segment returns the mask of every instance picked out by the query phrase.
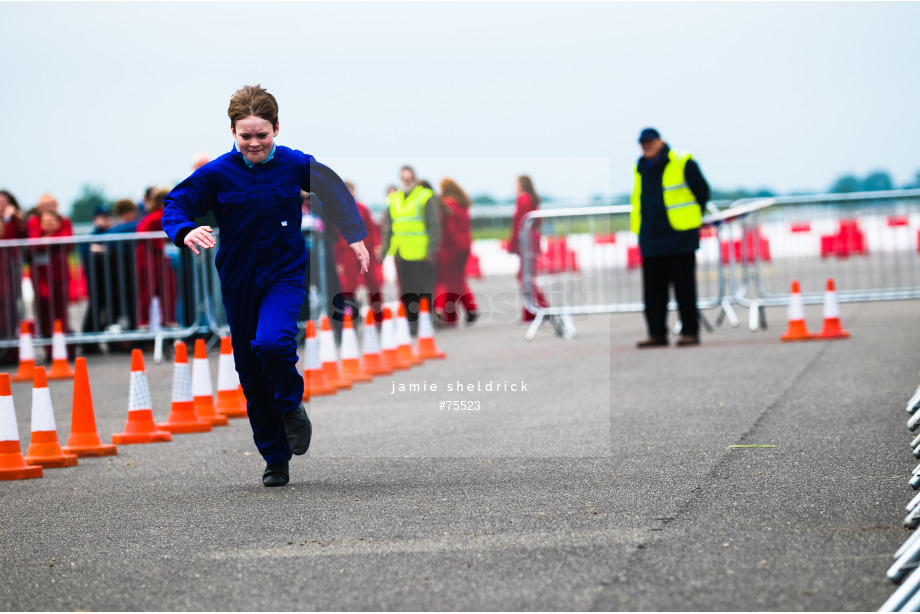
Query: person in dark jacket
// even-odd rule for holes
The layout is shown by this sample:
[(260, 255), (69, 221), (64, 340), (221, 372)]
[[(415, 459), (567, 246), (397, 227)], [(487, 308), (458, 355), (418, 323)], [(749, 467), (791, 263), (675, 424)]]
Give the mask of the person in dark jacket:
[(190, 248), (196, 255), (216, 245), (212, 227), (194, 222), (210, 210), (220, 228), (220, 245), (215, 261), (230, 330), (235, 364), (245, 394), (254, 441), (266, 464), (262, 477), (263, 486), (281, 486), (289, 482), (289, 461), (292, 454), (303, 455), (309, 446), (313, 429), (303, 406), (304, 380), (297, 368), (297, 317), (306, 294), (305, 282), (308, 254), (302, 233), (301, 191), (314, 192), (322, 202), (325, 215), (346, 238), (365, 273), (369, 257), (363, 239), (368, 235), (351, 194), (338, 175), (309, 155), (273, 142), (279, 131), (278, 106), (275, 97), (259, 86), (244, 86), (232, 96), (228, 110), (235, 145), (231, 151), (200, 167), (166, 196), (162, 228), (177, 246)]
[(640, 135), (639, 142), (643, 152), (635, 167), (635, 184), (632, 196), (631, 229), (638, 235), (642, 260), (644, 301), (648, 338), (636, 344), (640, 348), (668, 346), (667, 307), (669, 300), (669, 287), (673, 286), (681, 322), (681, 335), (676, 345), (681, 347), (699, 344), (699, 319), (697, 304), (695, 252), (700, 246), (699, 230), (703, 210), (710, 197), (710, 189), (698, 165), (689, 153), (673, 151), (654, 128), (645, 128)]

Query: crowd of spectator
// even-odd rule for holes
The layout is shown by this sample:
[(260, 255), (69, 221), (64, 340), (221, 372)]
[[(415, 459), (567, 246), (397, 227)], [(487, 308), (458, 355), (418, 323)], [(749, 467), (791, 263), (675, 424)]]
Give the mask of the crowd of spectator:
[[(121, 240), (31, 245), (20, 255), (17, 247), (0, 250), (0, 338), (15, 338), (21, 316), (34, 320), (34, 335), (50, 337), (56, 320), (60, 320), (66, 333), (72, 332), (68, 307), (73, 300), (86, 298), (86, 308), (79, 330), (84, 333), (148, 329), (152, 326), (186, 326), (193, 323), (195, 313), (190, 300), (181, 300), (191, 288), (190, 255), (168, 253), (165, 238), (139, 238), (135, 234), (162, 231), (163, 205), (170, 188), (151, 186), (139, 202), (127, 198), (94, 209), (91, 236), (132, 235)], [(349, 312), (356, 326), (361, 325), (362, 294), (378, 323), (383, 320), (384, 291), (383, 259), (390, 254), (396, 258), (398, 297), (405, 303), (414, 335), (420, 297), (429, 298), (435, 327), (456, 327), (462, 320), (472, 325), (479, 315), (475, 296), (465, 278), (472, 245), (470, 215), (471, 199), (456, 181), (444, 177), (436, 191), (428, 181), (417, 180), (411, 167), (402, 168), (403, 187), (387, 186), (388, 204), (399, 201), (421, 193), (427, 242), (420, 259), (408, 262), (397, 248), (390, 205), (376, 221), (369, 208), (359, 199), (354, 183), (347, 182), (369, 234), (365, 242), (372, 259), (368, 271), (362, 275), (352, 251), (323, 215), (322, 206), (309, 192), (302, 193), (302, 215), (324, 230), (326, 303), (338, 339), (345, 314)], [(74, 235), (72, 221), (60, 213), (57, 198), (43, 193), (34, 207), (25, 211), (11, 192), (0, 189), (0, 239), (23, 239), (67, 237)], [(518, 254), (517, 228), (524, 213), (537, 207), (539, 200), (528, 177), (517, 179), (518, 204), (508, 250)], [(23, 276), (33, 283), (35, 301), (20, 314)], [(16, 361), (16, 349), (0, 352), (1, 361)], [(319, 263), (313, 259), (305, 280), (317, 275)], [(87, 343), (82, 348), (85, 353), (99, 351), (99, 344)], [(304, 306), (301, 318), (311, 317), (309, 299)], [(526, 311), (522, 319), (533, 318)]]

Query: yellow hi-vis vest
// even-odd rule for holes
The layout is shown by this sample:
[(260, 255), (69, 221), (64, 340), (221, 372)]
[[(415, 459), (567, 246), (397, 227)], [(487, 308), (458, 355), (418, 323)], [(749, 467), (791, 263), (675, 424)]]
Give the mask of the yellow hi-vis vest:
[(402, 259), (412, 261), (424, 260), (427, 254), (429, 240), (425, 220), (425, 208), (428, 201), (433, 195), (433, 191), (417, 185), (407, 196), (403, 192), (398, 190), (390, 194), (387, 199), (391, 221), (391, 237), (388, 255), (399, 254)]
[[(663, 197), (669, 223), (674, 230), (681, 231), (694, 229), (701, 227), (702, 211), (693, 193), (685, 181), (685, 168), (687, 163), (693, 156), (689, 153), (670, 150), (668, 154), (669, 162), (664, 168), (662, 180)], [(637, 167), (634, 167), (635, 177), (635, 184), (631, 199), (632, 207), (630, 218), (630, 225), (632, 232), (639, 235), (641, 224), (641, 197), (642, 179)]]

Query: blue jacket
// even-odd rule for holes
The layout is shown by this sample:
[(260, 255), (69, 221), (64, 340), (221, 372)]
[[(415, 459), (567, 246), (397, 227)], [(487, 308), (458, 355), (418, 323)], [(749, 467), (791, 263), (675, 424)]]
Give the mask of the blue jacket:
[(315, 193), (322, 200), (327, 217), (334, 223), (348, 243), (360, 241), (368, 234), (353, 199), (343, 181), (329, 168), (319, 163), (311, 156), (283, 146), (277, 146), (274, 159), (250, 168), (236, 148), (203, 166), (174, 188), (165, 199), (163, 229), (177, 246), (184, 247), (185, 236), (196, 227), (194, 220), (212, 211), (220, 230), (220, 242), (216, 264), (224, 289), (245, 289), (286, 277), (304, 279), (308, 254), (301, 231), (301, 190)]

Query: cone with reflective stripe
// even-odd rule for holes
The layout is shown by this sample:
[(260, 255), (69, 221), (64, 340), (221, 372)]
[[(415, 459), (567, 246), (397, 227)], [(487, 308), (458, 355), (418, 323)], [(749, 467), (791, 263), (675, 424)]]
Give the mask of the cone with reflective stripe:
[(30, 381), (34, 378), (35, 360), (35, 353), (29, 321), (23, 320), (20, 324), (19, 347), (19, 367), (17, 373), (12, 377), (12, 381)]
[(115, 444), (143, 444), (172, 441), (172, 436), (170, 432), (159, 429), (154, 422), (149, 387), (144, 365), (143, 355), (140, 349), (133, 349), (132, 354), (129, 396), (128, 417), (124, 432), (113, 434), (112, 439)]
[[(239, 379), (239, 375), (235, 367), (235, 359), (232, 350), (232, 337), (229, 337), (230, 341), (229, 341), (231, 349), (230, 354), (230, 360), (233, 380), (236, 386), (236, 392), (238, 400), (237, 403), (244, 408), (248, 408), (248, 402)], [(247, 410), (247, 417), (248, 415), (248, 409)]]
[(40, 465), (46, 468), (68, 467), (78, 465), (78, 460), (76, 455), (64, 453), (59, 443), (45, 369), (37, 366), (34, 370), (31, 425), (32, 434), (31, 441), (24, 460), (28, 464)]
[(69, 365), (62, 324), (60, 320), (54, 320), (54, 331), (52, 337), (52, 364), (47, 374), (47, 379), (51, 380), (62, 379), (70, 379), (74, 377), (74, 372)]
[(240, 386), (233, 360), (232, 346), (230, 337), (221, 337), (221, 351), (218, 366), (217, 399), (215, 405), (216, 412), (229, 418), (248, 418), (246, 399), (240, 393)]
[(423, 364), (424, 360), (414, 355), (412, 347), (412, 340), (411, 333), (406, 313), (406, 309), (404, 304), (400, 302), (397, 314), (396, 325), (397, 354), (399, 358), (413, 366)]
[(792, 281), (790, 301), (788, 309), (788, 327), (786, 332), (781, 337), (781, 341), (798, 341), (814, 339), (814, 335), (808, 331), (805, 321), (804, 306), (800, 292), (799, 281)]
[(10, 384), (10, 375), (3, 372), (0, 376), (0, 481), (37, 478), (43, 477), (43, 468), (39, 465), (30, 465), (26, 463), (21, 452), (19, 436)]
[(342, 377), (354, 382), (368, 382), (373, 380), (373, 376), (363, 370), (361, 366), (360, 355), (357, 336), (355, 332), (352, 320), (351, 313), (348, 312), (344, 314), (341, 344), (341, 371)]
[(171, 410), (166, 422), (156, 424), (160, 429), (174, 433), (208, 432), (212, 430), (211, 423), (199, 417), (195, 408), (192, 392), (191, 379), (187, 356), (187, 348), (185, 343), (177, 340), (175, 348), (174, 371), (172, 389)]
[(411, 364), (398, 355), (398, 349), (395, 324), (392, 317), (392, 310), (388, 307), (384, 309), (384, 317), (381, 327), (381, 351), (385, 364), (390, 368), (396, 370), (402, 370), (409, 369)]
[(827, 281), (824, 306), (824, 321), (822, 330), (816, 337), (823, 339), (842, 339), (850, 337), (850, 333), (842, 328), (840, 320), (839, 304), (837, 299), (834, 280), (830, 277)]
[(362, 359), (362, 365), (363, 371), (373, 376), (380, 375), (387, 375), (392, 374), (393, 370), (387, 366), (383, 358), (381, 351), (376, 328), (376, 314), (369, 310), (366, 316), (365, 325), (362, 331), (363, 338)]
[(192, 393), (195, 409), (200, 420), (208, 422), (213, 426), (225, 426), (229, 424), (228, 417), (216, 413), (214, 402), (214, 397), (210, 371), (204, 339), (197, 339), (195, 343), (195, 349), (192, 367)]
[(420, 301), (420, 307), (418, 333), (418, 337), (415, 351), (415, 355), (421, 359), (442, 359), (446, 358), (446, 353), (438, 349), (434, 340), (434, 332), (430, 310), (430, 305), (427, 298), (423, 297)]
[(71, 433), (63, 450), (65, 454), (74, 454), (79, 457), (96, 457), (116, 455), (117, 451), (116, 445), (102, 443), (96, 427), (93, 404), (86, 363), (86, 359), (78, 356), (75, 361), (75, 370), (71, 429)]
[(322, 370), (328, 384), (334, 386), (339, 389), (347, 389), (352, 388), (352, 383), (348, 380), (341, 377), (338, 368), (338, 360), (336, 349), (334, 336), (328, 316), (322, 315), (320, 319), (320, 331), (318, 336), (319, 346), (319, 354)]
[(306, 367), (304, 373), (304, 400), (309, 400), (311, 396), (325, 396), (337, 394), (338, 390), (334, 385), (329, 384), (326, 380), (322, 367), (319, 354), (319, 344), (316, 334), (315, 324), (314, 320), (308, 320), (306, 324), (305, 359)]

